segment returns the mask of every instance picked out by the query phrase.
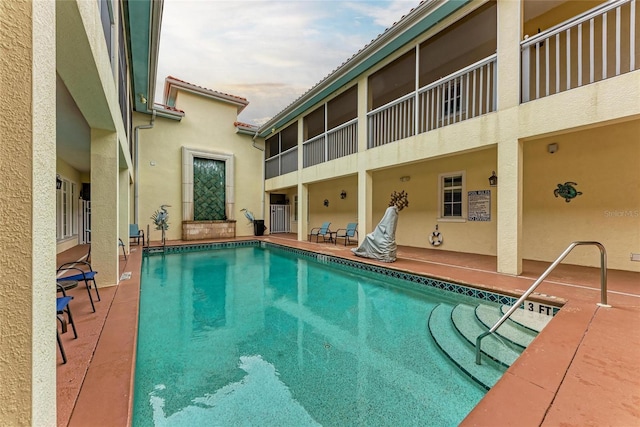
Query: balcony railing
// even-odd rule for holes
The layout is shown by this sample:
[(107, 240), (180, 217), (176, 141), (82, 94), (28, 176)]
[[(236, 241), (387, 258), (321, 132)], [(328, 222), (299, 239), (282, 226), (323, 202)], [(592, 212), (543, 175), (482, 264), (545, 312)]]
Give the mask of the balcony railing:
[(326, 152), (326, 138), (325, 134), (321, 134), (305, 142), (303, 146), (303, 167), (308, 167), (325, 162), (327, 157)]
[(305, 142), (303, 146), (303, 167), (307, 167), (311, 166), (355, 153), (357, 150), (357, 119), (353, 119), (329, 131), (325, 134), (319, 135)]
[(418, 132), (422, 133), (482, 115), (496, 110), (496, 103), (497, 55), (494, 54), (465, 68), (426, 86), (418, 91), (419, 113)]
[(415, 135), (415, 92), (411, 93), (378, 108), (368, 113), (368, 149), (386, 144)]
[[(372, 148), (435, 129), (495, 111), (496, 107), (497, 56), (494, 54), (430, 84), (368, 113), (368, 148)], [(417, 108), (415, 108), (417, 98)]]
[(526, 102), (565, 91), (619, 75), (637, 69), (640, 55), (640, 37), (635, 25), (638, 16), (636, 0), (619, 0), (606, 3), (553, 28), (529, 38), (521, 42), (522, 62), (522, 102)]
[(336, 127), (327, 133), (327, 160), (331, 160), (349, 155), (357, 152), (357, 118)]
[(295, 171), (298, 169), (297, 154), (297, 147), (293, 147), (285, 151), (270, 158), (265, 161), (265, 179), (271, 178)]

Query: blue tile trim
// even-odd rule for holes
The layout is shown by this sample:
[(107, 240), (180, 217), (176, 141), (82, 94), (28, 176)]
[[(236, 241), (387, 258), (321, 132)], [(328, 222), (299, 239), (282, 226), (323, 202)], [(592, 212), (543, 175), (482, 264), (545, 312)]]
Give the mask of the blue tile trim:
[[(282, 245), (274, 243), (255, 240), (185, 245), (179, 246), (166, 246), (164, 254), (170, 254), (244, 247), (250, 247), (273, 248), (302, 257), (316, 260), (323, 263), (340, 265), (399, 279), (456, 293), (487, 301), (504, 305), (512, 305), (518, 300), (516, 298), (488, 291), (452, 283), (429, 277), (346, 259)], [(161, 248), (144, 248), (143, 256), (151, 256), (162, 254), (162, 251), (153, 251)], [(554, 306), (553, 316), (561, 309)], [(520, 308), (525, 308), (523, 303)]]

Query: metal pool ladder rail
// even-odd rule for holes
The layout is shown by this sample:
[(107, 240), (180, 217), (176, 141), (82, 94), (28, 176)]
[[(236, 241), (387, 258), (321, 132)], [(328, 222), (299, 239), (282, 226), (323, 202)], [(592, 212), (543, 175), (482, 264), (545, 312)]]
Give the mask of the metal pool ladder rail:
[(481, 341), (487, 336), (493, 333), (499, 328), (536, 288), (555, 268), (576, 246), (587, 245), (597, 246), (600, 250), (601, 266), (601, 301), (598, 305), (604, 307), (611, 307), (607, 303), (607, 265), (606, 251), (604, 247), (601, 243), (593, 241), (577, 241), (571, 243), (565, 250), (547, 269), (534, 283), (514, 304), (488, 331), (478, 336), (476, 340), (476, 364), (481, 365)]

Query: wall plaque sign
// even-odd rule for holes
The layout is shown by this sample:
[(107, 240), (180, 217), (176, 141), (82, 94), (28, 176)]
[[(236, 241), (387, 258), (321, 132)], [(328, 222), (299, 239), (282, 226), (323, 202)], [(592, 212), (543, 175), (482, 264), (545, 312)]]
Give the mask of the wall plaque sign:
[(468, 191), (468, 221), (491, 221), (491, 190)]

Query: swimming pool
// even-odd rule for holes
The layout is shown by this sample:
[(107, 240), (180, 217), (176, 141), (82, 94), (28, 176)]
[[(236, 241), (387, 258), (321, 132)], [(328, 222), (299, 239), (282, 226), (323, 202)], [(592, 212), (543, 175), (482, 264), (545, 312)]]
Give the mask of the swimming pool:
[[(463, 374), (456, 364), (444, 357), (430, 330), (429, 318), (436, 307), (478, 304), (478, 299), (414, 282), (428, 279), (371, 266), (355, 269), (351, 261), (333, 259), (263, 244), (249, 243), (221, 249), (146, 257), (143, 261), (133, 420), (133, 426), (252, 425), (300, 426), (305, 425), (457, 425), (484, 395), (487, 390)], [(491, 369), (501, 372), (506, 368), (489, 363)], [(438, 287), (457, 286), (442, 282)]]

